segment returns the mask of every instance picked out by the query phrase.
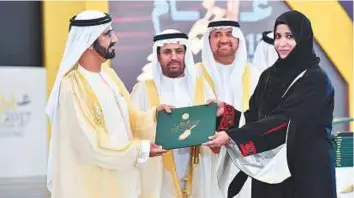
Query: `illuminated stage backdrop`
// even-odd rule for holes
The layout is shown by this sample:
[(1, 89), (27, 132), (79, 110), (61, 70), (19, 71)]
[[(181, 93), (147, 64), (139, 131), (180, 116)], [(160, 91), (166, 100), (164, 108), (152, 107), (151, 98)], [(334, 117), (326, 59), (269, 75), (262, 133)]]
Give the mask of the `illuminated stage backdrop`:
[[(173, 28), (188, 33), (191, 40), (192, 48), (196, 62), (200, 62), (201, 52), (202, 33), (206, 30), (208, 22), (213, 19), (222, 17), (239, 21), (247, 43), (248, 58), (251, 63), (257, 42), (261, 39), (261, 32), (268, 30), (272, 30), (276, 17), (290, 8), (283, 2), (269, 1), (264, 0), (244, 1), (240, 2), (235, 0), (221, 1), (210, 0), (198, 1), (154, 0), (156, 1), (117, 1), (109, 2), (109, 12), (114, 18), (114, 28), (118, 35), (119, 39), (116, 49), (116, 57), (112, 60), (111, 65), (117, 72), (124, 82), (130, 91), (138, 79), (143, 79), (150, 76), (150, 65), (153, 41), (152, 40), (154, 35), (166, 29)], [(330, 60), (316, 42), (315, 47), (316, 52), (321, 59), (321, 66), (329, 75), (336, 89), (335, 108), (335, 116), (348, 116), (348, 100), (347, 85)]]

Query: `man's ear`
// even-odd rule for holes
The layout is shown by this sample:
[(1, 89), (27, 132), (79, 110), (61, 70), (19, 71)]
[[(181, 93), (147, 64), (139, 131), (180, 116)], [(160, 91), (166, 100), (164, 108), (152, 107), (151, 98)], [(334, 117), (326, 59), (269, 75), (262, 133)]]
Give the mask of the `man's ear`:
[(157, 51), (157, 58), (159, 62), (160, 60), (160, 48), (158, 48)]

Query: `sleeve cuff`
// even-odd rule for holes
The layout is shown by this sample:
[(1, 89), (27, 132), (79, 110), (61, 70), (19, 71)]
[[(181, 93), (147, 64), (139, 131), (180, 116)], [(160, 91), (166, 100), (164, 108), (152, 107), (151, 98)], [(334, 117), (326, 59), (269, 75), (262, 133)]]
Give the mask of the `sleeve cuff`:
[(239, 148), (243, 156), (247, 156), (252, 155), (266, 151), (272, 150), (276, 148), (285, 143), (286, 143), (286, 136), (288, 128), (288, 123), (284, 123), (282, 124), (272, 128), (264, 133), (260, 137), (252, 139), (252, 140), (241, 142), (235, 142), (236, 144)]
[(249, 142), (238, 144), (239, 150), (240, 148), (241, 154), (245, 157), (251, 155), (253, 155), (257, 153), (256, 147), (253, 141), (249, 141)]
[(139, 156), (137, 160), (137, 167), (141, 167), (148, 161), (150, 152), (150, 141), (146, 140), (142, 140), (141, 145)]
[(219, 120), (218, 123), (217, 131), (220, 131), (235, 127), (238, 127), (241, 115), (241, 112), (240, 112), (233, 108), (234, 107), (225, 103), (224, 104), (224, 113)]

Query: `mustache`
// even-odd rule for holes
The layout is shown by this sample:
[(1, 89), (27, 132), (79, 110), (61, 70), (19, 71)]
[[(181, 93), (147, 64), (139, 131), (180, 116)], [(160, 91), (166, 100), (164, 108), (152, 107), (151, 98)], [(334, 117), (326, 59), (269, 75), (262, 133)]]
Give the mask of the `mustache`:
[(116, 43), (117, 42), (111, 42), (109, 46), (108, 45), (108, 49), (113, 47)]
[(167, 66), (168, 64), (168, 66), (172, 64), (177, 64), (181, 65), (181, 62), (179, 61), (172, 61), (168, 62)]
[(225, 43), (219, 42), (218, 45), (219, 48), (225, 45), (230, 46), (228, 47), (232, 47), (232, 46), (231, 42), (223, 42)]

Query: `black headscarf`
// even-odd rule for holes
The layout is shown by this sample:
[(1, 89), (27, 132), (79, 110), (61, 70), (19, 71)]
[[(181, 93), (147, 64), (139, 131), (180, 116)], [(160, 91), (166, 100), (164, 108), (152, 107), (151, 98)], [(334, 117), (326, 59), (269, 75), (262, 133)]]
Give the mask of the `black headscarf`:
[(296, 77), (302, 72), (306, 69), (312, 67), (318, 67), (319, 59), (314, 52), (313, 45), (314, 40), (313, 37), (313, 33), (310, 20), (306, 16), (301, 13), (297, 11), (289, 11), (282, 14), (276, 19), (274, 27), (274, 39), (275, 37), (276, 29), (278, 25), (282, 24), (286, 24), (291, 31), (296, 41), (296, 45), (287, 57), (283, 59), (279, 58), (274, 64), (273, 66), (269, 68), (265, 76), (266, 83), (263, 95), (263, 101), (266, 107), (263, 113), (267, 114), (278, 104), (281, 97), (287, 88)]

